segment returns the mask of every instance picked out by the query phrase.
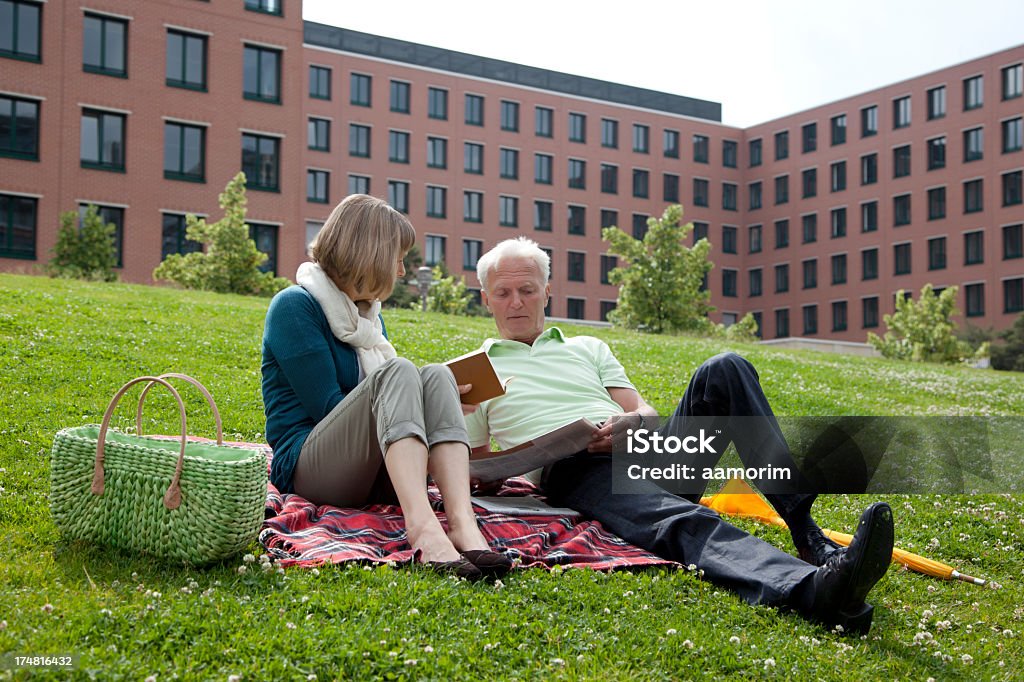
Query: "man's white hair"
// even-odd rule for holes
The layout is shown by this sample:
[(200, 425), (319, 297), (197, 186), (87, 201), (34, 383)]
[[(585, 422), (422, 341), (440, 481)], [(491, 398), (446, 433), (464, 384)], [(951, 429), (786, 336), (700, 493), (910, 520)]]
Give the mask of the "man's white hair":
[(498, 267), (501, 261), (507, 258), (528, 258), (534, 261), (542, 274), (544, 283), (548, 282), (550, 275), (550, 256), (533, 240), (523, 236), (517, 238), (504, 240), (479, 258), (477, 265), (477, 275), (483, 289), (487, 290), (487, 281), (491, 271)]

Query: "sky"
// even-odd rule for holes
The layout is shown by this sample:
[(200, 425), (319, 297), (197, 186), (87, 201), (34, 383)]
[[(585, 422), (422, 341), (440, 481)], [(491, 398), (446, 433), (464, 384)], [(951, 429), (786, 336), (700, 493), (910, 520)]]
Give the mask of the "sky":
[(381, 0), (367, 4), (335, 0), (303, 0), (304, 19), (388, 37), (721, 103), (723, 123), (744, 128), (1024, 43), (1024, 3), (1020, 0), (860, 0), (851, 3), (832, 0), (649, 0), (568, 2), (528, 0), (500, 3), (489, 0)]

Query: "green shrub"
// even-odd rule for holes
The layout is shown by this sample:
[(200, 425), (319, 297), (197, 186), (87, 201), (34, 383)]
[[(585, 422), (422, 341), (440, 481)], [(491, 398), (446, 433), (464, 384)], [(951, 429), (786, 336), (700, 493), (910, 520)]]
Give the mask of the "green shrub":
[(432, 274), (434, 281), (427, 298), (427, 309), (432, 312), (437, 312), (458, 315), (467, 315), (469, 306), (472, 296), (467, 290), (463, 277), (457, 279), (451, 274), (446, 275), (444, 269), (439, 266), (434, 266)]
[(1024, 313), (1016, 319), (1013, 326), (997, 335), (1004, 341), (1005, 345), (998, 344), (991, 347), (991, 364), (994, 369), (1024, 372)]
[(64, 212), (60, 216), (60, 226), (52, 257), (47, 268), (50, 275), (56, 277), (101, 281), (113, 281), (118, 278), (113, 269), (117, 265), (115, 237), (116, 228), (113, 223), (105, 223), (98, 213), (97, 207), (90, 204), (82, 218), (77, 211)]

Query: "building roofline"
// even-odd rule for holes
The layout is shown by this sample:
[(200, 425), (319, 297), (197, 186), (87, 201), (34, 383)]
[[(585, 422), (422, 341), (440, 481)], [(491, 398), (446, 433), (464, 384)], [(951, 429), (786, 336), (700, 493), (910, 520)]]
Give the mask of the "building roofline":
[(304, 20), (304, 43), (311, 45), (422, 67), (584, 98), (674, 114), (721, 123), (721, 103), (693, 98), (494, 59), (361, 32)]

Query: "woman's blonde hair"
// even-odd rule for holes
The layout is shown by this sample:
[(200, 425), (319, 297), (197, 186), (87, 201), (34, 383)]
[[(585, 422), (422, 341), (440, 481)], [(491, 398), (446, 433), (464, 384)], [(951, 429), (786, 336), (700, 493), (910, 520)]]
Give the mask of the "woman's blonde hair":
[(361, 194), (347, 196), (337, 205), (309, 247), (309, 255), (339, 286), (369, 293), (376, 298), (384, 299), (390, 295), (395, 282), (396, 264), (415, 244), (416, 233), (408, 218), (380, 199)]

